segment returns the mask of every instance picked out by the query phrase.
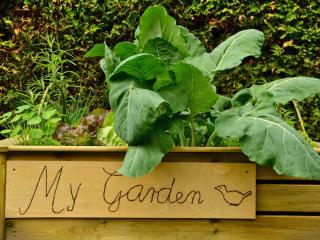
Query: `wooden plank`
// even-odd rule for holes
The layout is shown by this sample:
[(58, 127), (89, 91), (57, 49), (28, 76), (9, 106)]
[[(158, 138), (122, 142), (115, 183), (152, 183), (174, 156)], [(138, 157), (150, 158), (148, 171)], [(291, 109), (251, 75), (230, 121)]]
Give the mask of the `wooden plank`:
[(1, 153), (0, 151), (0, 240), (2, 240), (4, 239), (5, 231), (5, 182), (6, 164), (6, 153)]
[(255, 164), (233, 163), (164, 163), (158, 166), (151, 174), (138, 178), (130, 178), (119, 175), (115, 172), (121, 166), (121, 162), (81, 161), (8, 161), (7, 165), (6, 206), (6, 218), (65, 217), (73, 218), (86, 217), (135, 218), (237, 218), (250, 219), (255, 218), (255, 201), (256, 183)]
[(268, 211), (291, 212), (305, 212), (320, 213), (320, 185), (293, 184), (257, 184), (257, 211)]
[[(129, 147), (123, 146), (27, 146), (12, 145), (8, 146), (8, 151), (26, 151), (26, 152), (30, 151), (34, 152), (38, 151), (55, 152), (71, 151), (74, 152), (126, 152)], [(195, 153), (212, 152), (210, 153), (219, 152), (241, 152), (241, 149), (238, 147), (173, 147), (170, 152), (180, 152)]]
[(256, 220), (178, 220), (142, 219), (138, 220), (134, 219), (90, 219), (86, 220), (78, 219), (20, 219), (8, 220), (7, 240), (92, 240), (148, 240), (152, 239), (163, 240), (224, 240), (256, 240), (260, 239), (267, 240), (299, 240), (303, 239), (314, 240), (320, 239), (320, 217), (274, 216), (258, 216)]
[[(41, 161), (45, 160), (48, 161), (90, 161), (94, 158), (95, 161), (123, 161), (125, 152), (97, 152), (93, 153), (89, 152), (24, 152), (9, 152), (7, 161), (36, 161), (34, 160)], [(232, 152), (226, 153), (193, 153), (171, 152), (167, 156), (162, 162), (226, 162), (249, 163), (253, 163), (248, 160), (246, 156), (241, 153)], [(307, 182), (311, 180), (305, 179), (298, 178), (282, 175), (278, 175), (271, 167), (267, 167), (257, 166), (257, 180), (261, 180), (294, 181), (298, 180)]]
[[(64, 151), (83, 152), (126, 152), (129, 147), (121, 146), (120, 147), (114, 146), (32, 146), (12, 145), (8, 144), (8, 140), (7, 142), (1, 144), (7, 145), (9, 151), (26, 151), (26, 152), (30, 151), (35, 152), (35, 151), (58, 152)], [(173, 147), (170, 152), (195, 152), (199, 153), (206, 152), (242, 152), (240, 147)], [(316, 152), (320, 153), (320, 148), (315, 148)]]

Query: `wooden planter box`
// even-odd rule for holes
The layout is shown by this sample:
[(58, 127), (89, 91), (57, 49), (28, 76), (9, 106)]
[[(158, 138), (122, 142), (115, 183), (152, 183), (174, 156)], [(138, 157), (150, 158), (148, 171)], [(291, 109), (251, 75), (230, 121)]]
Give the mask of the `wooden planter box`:
[[(10, 218), (5, 215), (5, 209), (10, 203), (6, 202), (6, 178), (10, 178), (13, 164), (16, 160), (24, 164), (45, 161), (68, 161), (95, 162), (122, 161), (127, 148), (121, 147), (66, 147), (0, 146), (0, 239), (15, 240), (85, 240), (143, 239), (147, 240), (154, 239), (217, 239), (251, 240), (264, 239), (281, 240), (304, 239), (315, 240), (320, 239), (320, 181), (303, 180), (284, 176), (279, 176), (270, 168), (256, 166), (256, 219), (252, 220), (218, 219), (150, 219), (153, 217), (143, 219), (131, 218), (40, 218), (33, 217), (19, 218)], [(176, 148), (166, 156), (164, 162), (209, 163), (213, 162), (224, 163), (249, 163), (247, 157), (241, 153), (240, 148)], [(55, 176), (51, 175), (51, 179)]]

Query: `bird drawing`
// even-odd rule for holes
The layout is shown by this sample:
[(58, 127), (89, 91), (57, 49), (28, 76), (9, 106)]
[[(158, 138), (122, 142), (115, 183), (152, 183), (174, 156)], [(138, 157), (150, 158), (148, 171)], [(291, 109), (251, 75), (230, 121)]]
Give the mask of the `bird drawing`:
[(220, 185), (214, 188), (214, 189), (220, 192), (225, 202), (232, 206), (238, 206), (242, 203), (245, 198), (249, 197), (252, 193), (251, 191), (246, 191), (248, 192), (243, 193), (237, 190), (228, 190), (226, 186), (227, 185)]

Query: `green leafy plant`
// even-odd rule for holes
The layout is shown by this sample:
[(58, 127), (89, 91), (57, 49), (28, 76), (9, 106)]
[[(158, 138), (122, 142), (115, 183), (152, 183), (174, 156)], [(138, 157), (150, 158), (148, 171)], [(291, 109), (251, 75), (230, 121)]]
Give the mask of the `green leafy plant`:
[[(160, 6), (150, 6), (141, 17), (140, 23), (135, 33), (135, 42), (119, 42), (112, 51), (106, 44), (97, 44), (85, 55), (89, 57), (103, 57), (100, 61), (100, 65), (106, 75), (108, 84), (111, 86), (109, 98), (115, 118), (115, 131), (129, 146), (122, 167), (118, 170), (121, 174), (129, 176), (141, 176), (153, 170), (169, 150), (178, 142), (179, 145), (197, 145), (197, 132), (202, 129), (199, 124), (203, 121), (211, 121), (210, 132), (206, 145), (210, 145), (216, 138), (233, 139), (239, 143), (244, 153), (253, 161), (261, 165), (271, 165), (278, 173), (301, 177), (320, 179), (320, 157), (297, 131), (285, 123), (276, 112), (276, 104), (296, 100), (301, 100), (320, 91), (320, 80), (315, 78), (301, 77), (281, 79), (270, 83), (242, 90), (230, 98), (218, 95), (214, 83), (215, 76), (218, 72), (238, 66), (245, 57), (259, 57), (264, 40), (264, 33), (254, 29), (240, 31), (220, 44), (213, 51), (208, 52), (197, 38), (185, 28), (176, 24), (175, 20), (167, 14), (166, 10)], [(185, 135), (191, 135), (188, 140)]]
[(116, 134), (114, 128), (114, 117), (112, 112), (107, 110), (98, 108), (92, 111), (92, 113), (82, 117), (79, 123), (74, 125), (73, 126), (67, 123), (61, 123), (57, 128), (54, 134), (54, 139), (61, 143), (63, 145), (81, 146), (84, 145), (106, 145), (119, 146), (126, 145)]
[(0, 124), (7, 128), (3, 130), (0, 133), (1, 134), (7, 137), (12, 138), (19, 144), (26, 145), (59, 145), (59, 143), (52, 138), (53, 133), (54, 133), (58, 123), (61, 121), (61, 117), (57, 112), (57, 110), (51, 107), (46, 108), (42, 108), (40, 112), (37, 107), (30, 105), (22, 105), (18, 107), (15, 111), (7, 112), (0, 117)]

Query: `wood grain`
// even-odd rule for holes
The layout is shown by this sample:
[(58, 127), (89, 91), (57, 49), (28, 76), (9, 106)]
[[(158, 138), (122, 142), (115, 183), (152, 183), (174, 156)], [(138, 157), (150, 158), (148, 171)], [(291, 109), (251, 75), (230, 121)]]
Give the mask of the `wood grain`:
[(255, 218), (256, 209), (255, 204), (256, 183), (255, 164), (246, 163), (162, 163), (151, 173), (139, 178), (130, 178), (122, 176), (116, 173), (122, 162), (80, 161), (8, 161), (7, 165), (6, 210), (6, 218), (64, 217), (81, 218), (95, 217), (124, 218), (234, 218), (251, 219)]
[(180, 220), (142, 219), (138, 220), (134, 219), (106, 219), (102, 220), (96, 219), (81, 220), (65, 219), (54, 220), (44, 219), (8, 220), (7, 236), (6, 240), (98, 240), (173, 240), (253, 240), (300, 240), (305, 239), (312, 240), (316, 240), (320, 239), (320, 217), (274, 216), (258, 216), (256, 220)]
[(0, 153), (0, 240), (2, 240), (4, 239), (5, 229), (5, 182), (6, 164), (6, 154), (4, 153)]
[(320, 185), (294, 184), (257, 184), (257, 211), (286, 212), (305, 212), (320, 213)]
[[(125, 152), (93, 152), (95, 153), (87, 152), (8, 152), (8, 161), (13, 161), (17, 160), (22, 161), (63, 161), (61, 160), (70, 161), (92, 161), (92, 156), (97, 161), (123, 161)], [(180, 152), (171, 152), (165, 158), (162, 162), (228, 162), (247, 163), (251, 163), (248, 159), (243, 153), (239, 152), (226, 152), (204, 153), (192, 152), (188, 153)], [(279, 175), (270, 167), (257, 166), (257, 180), (264, 180), (287, 181), (311, 181), (308, 179), (304, 179), (292, 177), (291, 176)]]

